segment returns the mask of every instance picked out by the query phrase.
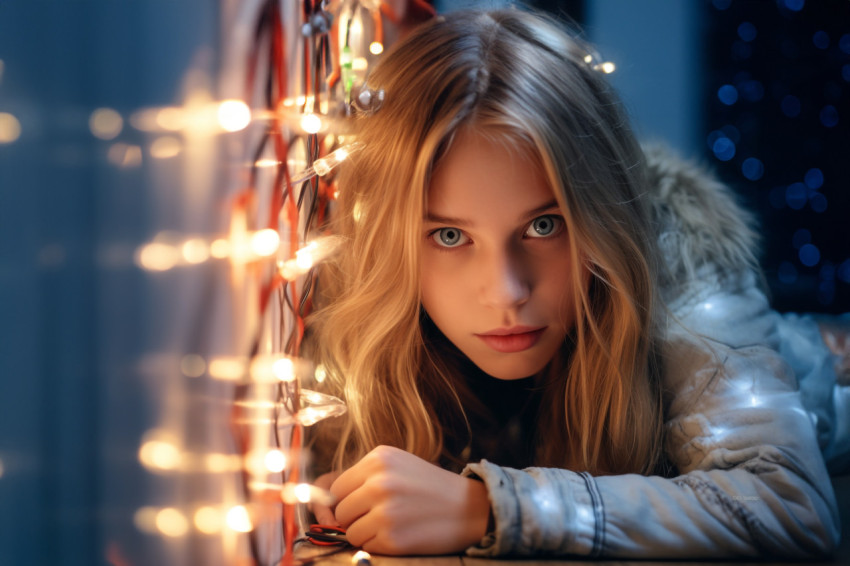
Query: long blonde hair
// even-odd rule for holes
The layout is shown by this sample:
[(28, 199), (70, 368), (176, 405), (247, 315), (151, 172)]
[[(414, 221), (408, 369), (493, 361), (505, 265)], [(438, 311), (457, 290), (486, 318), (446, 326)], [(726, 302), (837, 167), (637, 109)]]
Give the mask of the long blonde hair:
[(428, 341), (420, 312), (419, 257), (422, 221), (431, 172), (461, 126), (499, 135), (533, 153), (555, 192), (570, 232), (577, 320), (570, 345), (548, 368), (548, 386), (555, 391), (539, 409), (535, 463), (598, 473), (652, 472), (659, 459), (662, 431), (659, 371), (656, 362), (655, 247), (644, 184), (643, 158), (619, 102), (595, 65), (591, 50), (547, 18), (516, 10), (455, 13), (420, 27), (388, 54), (368, 80), (370, 88), (385, 90), (385, 103), (376, 113), (356, 119), (357, 136), (364, 146), (342, 170), (334, 230), (345, 238), (345, 248), (320, 273), (322, 294), (310, 327), (316, 354), (328, 371), (331, 387), (344, 396), (350, 411), (340, 427), (333, 467), (344, 468), (379, 444), (395, 445), (433, 462), (456, 462), (464, 456), (451, 452), (446, 439), (468, 424), (463, 379), (452, 360)]

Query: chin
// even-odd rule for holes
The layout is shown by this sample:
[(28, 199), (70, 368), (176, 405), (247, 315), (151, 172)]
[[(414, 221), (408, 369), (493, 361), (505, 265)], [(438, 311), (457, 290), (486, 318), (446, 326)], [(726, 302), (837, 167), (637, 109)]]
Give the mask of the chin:
[(527, 378), (538, 374), (544, 368), (546, 364), (508, 363), (478, 363), (475, 359), (470, 360), (482, 371), (494, 378), (507, 381)]

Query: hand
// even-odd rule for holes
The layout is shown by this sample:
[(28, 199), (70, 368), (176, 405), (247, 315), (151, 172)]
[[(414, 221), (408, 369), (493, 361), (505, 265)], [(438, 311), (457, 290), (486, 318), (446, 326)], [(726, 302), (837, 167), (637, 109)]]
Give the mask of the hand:
[[(310, 506), (310, 509), (313, 513), (318, 524), (333, 526), (339, 526), (332, 509), (328, 506), (314, 501)], [(316, 479), (314, 483), (315, 486), (323, 489), (328, 490), (334, 481), (340, 474), (339, 471), (323, 474)]]
[(483, 483), (445, 470), (402, 450), (380, 445), (332, 482), (330, 492), (339, 500), (335, 510), (336, 521), (347, 530), (347, 538), (354, 545), (378, 554), (444, 554), (457, 553), (478, 542), (486, 532), (490, 510), (490, 506), (486, 488)]

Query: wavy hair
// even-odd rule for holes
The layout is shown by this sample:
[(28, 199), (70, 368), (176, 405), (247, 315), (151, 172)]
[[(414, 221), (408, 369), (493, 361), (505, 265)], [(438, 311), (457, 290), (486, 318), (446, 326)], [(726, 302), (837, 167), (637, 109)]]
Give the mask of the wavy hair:
[(593, 51), (557, 23), (544, 17), (514, 9), (502, 11), (454, 13), (419, 27), (385, 57), (368, 79), (370, 88), (385, 90), (385, 102), (378, 112), (356, 118), (355, 129), (363, 147), (342, 169), (334, 230), (345, 239), (344, 249), (322, 269), (320, 305), (310, 323), (315, 353), (328, 371), (330, 387), (345, 398), (350, 411), (332, 434), (339, 439), (332, 466), (343, 469), (379, 444), (395, 445), (432, 462), (461, 464), (464, 457), (448, 439), (471, 433), (467, 416), (469, 394), (452, 355), (435, 345), (420, 308), (419, 253), (423, 216), (431, 173), (460, 128), (475, 128), (523, 148), (536, 158), (554, 191), (570, 233), (576, 325), (562, 353), (546, 369), (547, 391), (538, 416), (534, 464), (600, 473), (652, 473), (660, 458), (662, 429), (660, 379), (655, 356), (657, 349), (656, 250), (645, 186), (644, 159), (620, 103), (601, 73), (594, 69)]

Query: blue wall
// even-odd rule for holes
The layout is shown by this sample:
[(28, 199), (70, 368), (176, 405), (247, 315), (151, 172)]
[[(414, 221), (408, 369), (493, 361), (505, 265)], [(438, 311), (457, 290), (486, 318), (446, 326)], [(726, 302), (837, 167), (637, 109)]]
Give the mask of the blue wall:
[(21, 124), (20, 139), (0, 146), (0, 543), (0, 566), (27, 564), (86, 565), (107, 564), (104, 529), (132, 529), (132, 510), (145, 498), (145, 478), (136, 461), (139, 438), (150, 416), (141, 384), (132, 371), (151, 338), (143, 316), (146, 308), (143, 276), (132, 264), (132, 249), (150, 236), (155, 223), (150, 212), (146, 166), (116, 172), (106, 161), (107, 144), (91, 135), (87, 122), (93, 109), (107, 105), (125, 115), (141, 107), (173, 103), (188, 63), (200, 48), (214, 46), (218, 30), (216, 2), (193, 0), (0, 0), (0, 112), (13, 114)]

